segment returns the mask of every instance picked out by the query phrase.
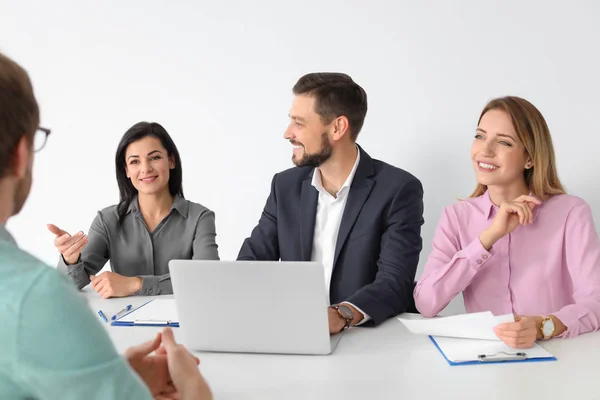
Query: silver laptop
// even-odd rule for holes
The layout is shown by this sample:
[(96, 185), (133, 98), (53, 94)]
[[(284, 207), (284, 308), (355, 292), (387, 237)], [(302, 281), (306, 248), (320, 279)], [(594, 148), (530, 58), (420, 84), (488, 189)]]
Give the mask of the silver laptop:
[(326, 355), (333, 352), (343, 334), (330, 336), (327, 311), (329, 303), (325, 287), (323, 265), (315, 262), (228, 261), (173, 260), (169, 264), (182, 341), (188, 348), (197, 351), (294, 354)]

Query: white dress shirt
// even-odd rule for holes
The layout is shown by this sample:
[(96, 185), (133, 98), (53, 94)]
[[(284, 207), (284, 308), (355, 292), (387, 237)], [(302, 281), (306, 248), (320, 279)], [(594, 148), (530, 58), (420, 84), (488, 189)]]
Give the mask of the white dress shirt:
[[(334, 197), (323, 188), (320, 170), (316, 168), (313, 174), (312, 184), (319, 192), (312, 249), (311, 260), (321, 262), (324, 267), (324, 276), (327, 293), (329, 293), (331, 280), (333, 269), (333, 264), (337, 239), (342, 218), (347, 201), (351, 185), (360, 160), (360, 152), (357, 147), (357, 156), (352, 170), (335, 197)], [(369, 320), (369, 316), (353, 304), (344, 302), (351, 305), (364, 315), (364, 319), (358, 323), (361, 324)]]

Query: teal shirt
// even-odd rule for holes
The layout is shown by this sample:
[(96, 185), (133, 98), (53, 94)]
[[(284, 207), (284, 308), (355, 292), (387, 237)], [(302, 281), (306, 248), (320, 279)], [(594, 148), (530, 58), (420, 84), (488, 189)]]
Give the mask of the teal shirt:
[(0, 362), (0, 399), (152, 399), (151, 394), (143, 382), (118, 353), (98, 320), (67, 278), (18, 248), (12, 237), (0, 223)]

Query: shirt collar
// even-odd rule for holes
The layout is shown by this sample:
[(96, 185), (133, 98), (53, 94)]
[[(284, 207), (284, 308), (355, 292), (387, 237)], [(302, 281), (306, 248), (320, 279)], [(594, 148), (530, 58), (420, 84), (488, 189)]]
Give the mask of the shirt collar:
[[(351, 171), (346, 180), (338, 192), (338, 195), (350, 188), (354, 177), (358, 168), (360, 160), (360, 150), (357, 145), (357, 154), (355, 162), (353, 167)], [(322, 185), (321, 174), (319, 168), (315, 168), (313, 175), (311, 185), (321, 192), (325, 190)]]
[[(176, 194), (170, 211), (176, 210), (182, 217), (186, 218), (188, 217), (189, 205), (188, 201), (178, 194)], [(139, 212), (139, 206), (137, 194), (130, 203), (128, 208), (127, 213), (134, 212)]]
[[(480, 210), (485, 218), (488, 220), (495, 216), (498, 208), (491, 200), (487, 190), (477, 199)], [(533, 210), (533, 221), (535, 221), (540, 211), (541, 206), (536, 206)], [(534, 193), (530, 192), (530, 196), (534, 197)]]
[(478, 204), (479, 202), (480, 209), (485, 218), (489, 220), (495, 213), (496, 210), (497, 212), (497, 206), (493, 204), (489, 196), (489, 192), (486, 190), (478, 199)]
[(12, 236), (1, 223), (0, 226), (0, 241), (8, 242), (8, 243), (16, 246), (16, 242)]

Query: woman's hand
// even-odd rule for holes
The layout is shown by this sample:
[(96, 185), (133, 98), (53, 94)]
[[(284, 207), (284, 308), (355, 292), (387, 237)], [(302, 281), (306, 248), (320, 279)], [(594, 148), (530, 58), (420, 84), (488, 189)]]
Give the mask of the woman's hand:
[(62, 256), (67, 265), (76, 264), (79, 260), (81, 252), (88, 242), (88, 237), (81, 231), (72, 236), (67, 232), (52, 224), (48, 224), (47, 227), (56, 237), (54, 241), (54, 245)]
[(537, 317), (515, 316), (515, 322), (508, 322), (497, 325), (494, 329), (496, 336), (504, 342), (508, 346), (512, 348), (525, 349), (533, 347), (536, 340), (541, 338), (541, 333), (540, 328), (542, 317)]
[(124, 297), (129, 296), (140, 290), (142, 287), (142, 278), (138, 277), (127, 277), (111, 271), (107, 271), (97, 275), (90, 275), (91, 285), (94, 290), (101, 295), (102, 298), (106, 299), (112, 297)]
[(534, 207), (541, 205), (541, 201), (531, 196), (523, 195), (512, 201), (505, 202), (501, 204), (495, 217), (489, 228), (482, 232), (479, 238), (484, 248), (488, 250), (499, 240), (506, 235), (514, 231), (520, 225), (527, 225), (533, 223), (533, 211)]

